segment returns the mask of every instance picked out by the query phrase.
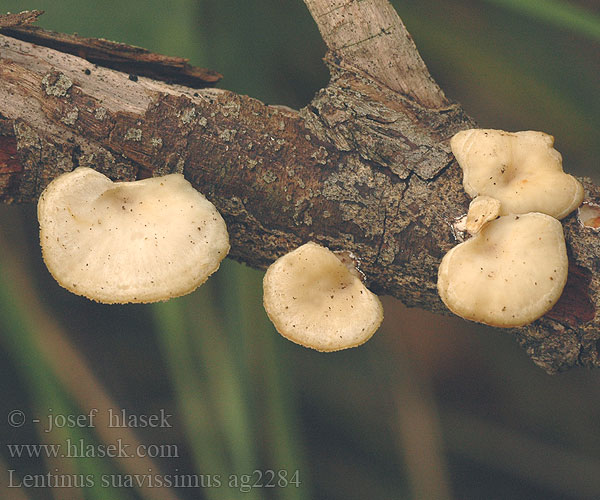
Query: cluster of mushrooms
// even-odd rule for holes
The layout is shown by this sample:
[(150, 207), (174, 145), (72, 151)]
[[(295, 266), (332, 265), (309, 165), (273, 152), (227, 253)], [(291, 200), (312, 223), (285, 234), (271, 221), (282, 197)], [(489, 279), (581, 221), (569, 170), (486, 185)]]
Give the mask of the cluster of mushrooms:
[(558, 221), (573, 211), (582, 203), (584, 192), (582, 185), (572, 176), (563, 172), (561, 154), (553, 148), (554, 137), (541, 132), (528, 131), (513, 133), (496, 130), (473, 129), (460, 132), (451, 139), (452, 151), (463, 171), (463, 185), (467, 194), (473, 198), (463, 227), (472, 237), (449, 251), (442, 260), (438, 274), (438, 291), (442, 300), (451, 311), (463, 318), (499, 327), (516, 327), (528, 324), (544, 315), (558, 301), (567, 280), (568, 262), (562, 224)]
[[(584, 193), (579, 181), (563, 172), (560, 154), (552, 148), (553, 138), (540, 132), (511, 133), (489, 130), (470, 130), (456, 134), (450, 144), (464, 172), (464, 188), (473, 199), (466, 220), (466, 229), (473, 237), (452, 249), (441, 262), (438, 281), (439, 295), (451, 311), (465, 318), (498, 326), (519, 326), (535, 320), (549, 310), (559, 298), (566, 281), (568, 262), (560, 219), (580, 205)], [(230, 249), (226, 224), (216, 208), (179, 173), (131, 182), (115, 182), (91, 168), (78, 168), (53, 180), (41, 195), (38, 206), (42, 255), (50, 272), (59, 284), (72, 292), (103, 303), (145, 303), (166, 300), (192, 292), (214, 273)], [(265, 311), (281, 335), (296, 343), (322, 351), (333, 351), (361, 345), (375, 333), (384, 318), (380, 299), (364, 286), (361, 274), (348, 259), (310, 241), (275, 261), (267, 270), (263, 282)]]
[[(50, 272), (59, 284), (74, 293), (102, 303), (146, 303), (166, 300), (192, 292), (217, 270), (230, 249), (226, 224), (216, 208), (179, 173), (131, 182), (115, 182), (93, 169), (80, 167), (53, 180), (42, 193), (38, 205), (38, 217), (43, 258)], [(360, 345), (371, 337), (384, 319), (380, 300), (365, 287), (356, 269), (325, 247), (309, 242), (280, 258), (269, 267), (264, 278), (264, 307), (279, 332), (292, 341), (322, 351), (332, 351)]]

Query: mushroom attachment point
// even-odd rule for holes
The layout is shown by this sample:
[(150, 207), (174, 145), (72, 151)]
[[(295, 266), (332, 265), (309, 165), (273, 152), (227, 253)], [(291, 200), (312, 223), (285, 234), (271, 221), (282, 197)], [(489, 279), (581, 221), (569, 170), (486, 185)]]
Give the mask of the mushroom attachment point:
[(499, 327), (516, 327), (528, 324), (542, 316), (554, 306), (561, 294), (566, 282), (568, 270), (567, 252), (561, 223), (552, 217), (538, 212), (521, 215), (508, 215), (489, 222), (475, 236), (451, 249), (443, 258), (438, 273), (438, 291), (442, 300), (451, 311), (463, 318)]
[(561, 220), (580, 205), (583, 199), (584, 191), (580, 182), (572, 176), (564, 173), (562, 166), (562, 157), (558, 151), (553, 148), (554, 138), (542, 132), (526, 131), (512, 133), (499, 130), (483, 129), (472, 129), (459, 132), (450, 141), (452, 151), (463, 171), (463, 183), (465, 191), (472, 197), (486, 195), (501, 201), (501, 215), (541, 212)]
[(115, 182), (93, 169), (81, 167), (60, 176), (50, 183), (41, 195), (38, 205), (38, 217), (43, 258), (50, 272), (59, 284), (72, 292), (102, 303), (155, 302), (186, 294), (198, 287), (217, 269), (229, 250), (228, 234), (225, 223), (215, 207), (180, 174), (176, 174), (130, 182)]
[(294, 342), (321, 351), (334, 351), (357, 346), (367, 341), (379, 327), (383, 319), (383, 309), (378, 297), (364, 286), (359, 276), (351, 272), (341, 260), (330, 250), (313, 242), (309, 242), (276, 260), (268, 269), (264, 277), (263, 285), (264, 295), (263, 301), (266, 312), (280, 334)]

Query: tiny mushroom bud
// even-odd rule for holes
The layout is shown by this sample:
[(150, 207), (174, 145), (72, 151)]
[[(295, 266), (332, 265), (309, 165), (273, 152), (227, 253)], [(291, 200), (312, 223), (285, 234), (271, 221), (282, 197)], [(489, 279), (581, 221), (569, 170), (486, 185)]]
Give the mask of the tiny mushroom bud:
[(499, 130), (473, 129), (459, 132), (451, 140), (451, 148), (459, 164), (463, 170), (463, 183), (465, 191), (472, 197), (480, 195), (488, 195), (501, 201), (501, 215), (540, 212), (562, 219), (581, 204), (584, 194), (582, 185), (572, 176), (563, 172), (561, 154), (553, 148), (554, 138), (542, 132), (528, 131), (512, 133)]
[(43, 257), (48, 269), (60, 285), (75, 293), (103, 303), (152, 302), (164, 300), (191, 292), (205, 281), (217, 268), (229, 250), (228, 234), (224, 221), (214, 206), (179, 173), (132, 182), (113, 182), (101, 173), (89, 168), (77, 168), (72, 172), (62, 175), (50, 183), (42, 194), (38, 204), (38, 216)]
[(477, 234), (486, 223), (497, 218), (500, 212), (501, 205), (499, 201), (488, 196), (478, 196), (471, 201), (466, 220), (466, 230), (471, 234)]
[(321, 351), (334, 351), (357, 346), (367, 341), (375, 332), (383, 320), (383, 311), (379, 298), (365, 287), (358, 275), (350, 271), (331, 250), (310, 241), (280, 258), (269, 267), (264, 277), (264, 307), (269, 317), (281, 335), (296, 343)]
[(527, 324), (539, 318), (552, 308), (559, 298), (566, 282), (568, 269), (566, 247), (561, 223), (553, 217), (539, 213), (504, 216), (488, 223), (475, 236), (451, 249), (443, 258), (438, 272), (438, 291), (442, 300), (452, 312), (466, 319), (500, 327), (515, 327)]

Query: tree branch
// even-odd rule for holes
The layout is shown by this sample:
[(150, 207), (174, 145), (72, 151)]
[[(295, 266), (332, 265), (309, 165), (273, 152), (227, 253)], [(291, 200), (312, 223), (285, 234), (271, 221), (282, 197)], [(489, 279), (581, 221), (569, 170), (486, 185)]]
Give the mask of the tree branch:
[(386, 0), (304, 0), (320, 31), (321, 35), (329, 50), (344, 68), (359, 70), (388, 88), (413, 99), (424, 106), (433, 109), (445, 108), (449, 104), (442, 91), (431, 77), (411, 37), (391, 4)]
[[(469, 201), (462, 187), (460, 170), (454, 161), (447, 142), (455, 132), (475, 125), (459, 106), (449, 102), (431, 78), (399, 18), (386, 0), (305, 0), (330, 50), (326, 58), (332, 81), (301, 111), (265, 105), (254, 99), (218, 89), (194, 89), (142, 77), (130, 79), (127, 74), (97, 66), (77, 56), (27, 42), (23, 34), (16, 38), (0, 35), (0, 198), (4, 201), (33, 202), (51, 179), (78, 166), (91, 166), (115, 179), (131, 179), (179, 171), (216, 205), (227, 221), (232, 243), (231, 256), (254, 267), (263, 268), (284, 253), (311, 239), (337, 250), (346, 249), (358, 256), (369, 287), (378, 293), (389, 293), (409, 305), (447, 314), (436, 292), (437, 269), (443, 254), (456, 244), (451, 223), (465, 212)], [(598, 318), (600, 248), (597, 235), (570, 215), (564, 223), (572, 271), (563, 296), (552, 312), (529, 326), (511, 330), (533, 360), (550, 373), (577, 365), (600, 366), (598, 351)], [(598, 189), (585, 180), (587, 200), (600, 200)]]

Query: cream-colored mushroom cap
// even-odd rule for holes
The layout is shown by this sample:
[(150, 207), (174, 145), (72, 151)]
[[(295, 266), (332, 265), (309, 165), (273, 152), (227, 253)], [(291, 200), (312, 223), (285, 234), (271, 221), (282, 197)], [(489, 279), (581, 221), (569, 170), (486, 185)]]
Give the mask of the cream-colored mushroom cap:
[(41, 196), (38, 205), (38, 216), (43, 257), (49, 270), (60, 285), (77, 294), (105, 303), (152, 302), (183, 295), (192, 291), (216, 271), (229, 249), (228, 235), (224, 221), (214, 206), (179, 173), (132, 182), (112, 182), (109, 178), (90, 168), (78, 168), (51, 181)]
[(499, 201), (488, 196), (478, 196), (471, 201), (467, 215), (465, 226), (466, 230), (471, 234), (477, 234), (486, 223), (498, 217), (501, 209), (501, 205)]
[(539, 318), (552, 308), (559, 298), (566, 282), (568, 269), (566, 247), (561, 223), (553, 217), (538, 212), (521, 215), (508, 215), (487, 223), (478, 234), (450, 250), (443, 258), (438, 272), (438, 291), (441, 298), (450, 310), (463, 318), (499, 327), (513, 327), (525, 325)]
[(364, 286), (359, 277), (353, 273), (328, 249), (313, 242), (309, 242), (276, 260), (268, 269), (264, 277), (264, 306), (269, 317), (281, 335), (296, 343), (321, 351), (334, 351), (360, 345), (369, 339), (375, 332), (383, 320), (383, 309), (378, 298)]
[(581, 204), (584, 194), (582, 185), (572, 176), (563, 172), (561, 154), (553, 148), (554, 138), (542, 132), (528, 131), (512, 133), (499, 130), (473, 129), (457, 133), (451, 140), (451, 148), (459, 164), (463, 170), (463, 183), (465, 191), (472, 197), (485, 195), (498, 199), (501, 203), (501, 215), (534, 212), (544, 213), (560, 219), (566, 216)]

